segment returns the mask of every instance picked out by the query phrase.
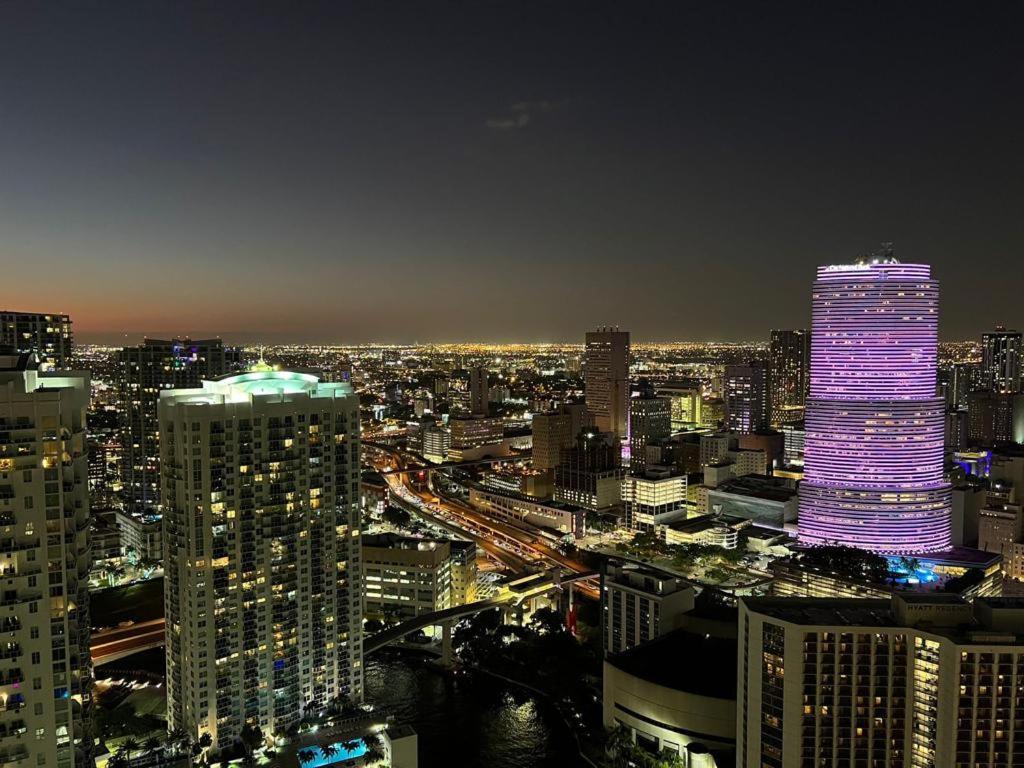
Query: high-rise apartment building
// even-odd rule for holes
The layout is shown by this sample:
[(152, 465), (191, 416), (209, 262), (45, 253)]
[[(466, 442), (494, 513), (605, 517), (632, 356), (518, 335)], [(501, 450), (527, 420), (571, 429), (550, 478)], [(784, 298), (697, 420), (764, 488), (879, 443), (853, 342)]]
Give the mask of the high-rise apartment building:
[(629, 377), (630, 337), (628, 332), (610, 328), (601, 328), (586, 334), (585, 361), (585, 395), (587, 408), (594, 418), (594, 423), (599, 431), (611, 433), (621, 440), (628, 439), (629, 417)]
[(1003, 327), (997, 327), (994, 331), (983, 334), (982, 384), (985, 388), (997, 393), (1017, 393), (1021, 391), (1021, 383), (1024, 349), (1021, 332), (1007, 329)]
[(196, 737), (209, 732), (217, 751), (233, 745), (246, 724), (258, 725), (266, 735), (295, 726), (306, 715), (316, 715), (337, 698), (360, 702), (363, 690), (361, 628), (360, 499), (360, 443), (358, 399), (348, 382), (325, 382), (312, 372), (257, 370), (202, 382), (202, 388), (162, 391), (159, 406), (164, 547), (168, 725)]
[(543, 470), (552, 469), (560, 463), (562, 451), (573, 446), (582, 428), (591, 425), (591, 420), (584, 404), (565, 404), (558, 411), (537, 413), (533, 415), (532, 422), (533, 441), (532, 446), (532, 465), (534, 469)]
[(807, 400), (804, 479), (800, 486), (799, 538), (803, 544), (841, 543), (887, 554), (921, 554), (949, 548), (951, 490), (943, 475), (944, 400), (935, 394), (939, 289), (927, 265), (901, 264), (890, 258), (819, 268), (813, 290), (811, 392)]
[(693, 587), (682, 580), (660, 571), (609, 559), (602, 567), (601, 582), (602, 625), (605, 654), (617, 653), (650, 641), (679, 626), (680, 616), (694, 608), (695, 594)]
[(768, 366), (759, 361), (753, 361), (744, 365), (729, 365), (725, 366), (724, 383), (725, 417), (726, 430), (734, 433), (746, 434), (768, 426), (770, 419), (770, 404)]
[(479, 367), (475, 367), (470, 370), (469, 385), (470, 401), (470, 410), (473, 415), (483, 416), (487, 416), (489, 411), (488, 378), (489, 373), (486, 368)]
[(671, 415), (672, 403), (669, 398), (655, 397), (652, 390), (646, 390), (631, 399), (629, 412), (630, 426), (629, 436), (630, 454), (630, 471), (642, 475), (647, 463), (646, 447), (649, 443), (666, 439), (671, 436)]
[(876, 766), (880, 768), (922, 768), (1020, 765), (1024, 758), (1024, 722), (1013, 714), (1024, 705), (1024, 611), (1018, 598), (977, 598), (973, 606), (958, 595), (898, 593), (891, 599), (745, 598), (740, 601), (737, 718), (737, 765), (741, 768)]
[(967, 429), (967, 443), (971, 445), (991, 447), (1000, 443), (1024, 440), (1024, 430), (1019, 429), (1018, 425), (1024, 418), (1024, 395), (1018, 393), (994, 391), (989, 389), (968, 393), (967, 400), (966, 425)]
[(88, 537), (90, 515), (86, 431), (89, 385), (87, 376), (41, 375), (33, 355), (0, 355), (0, 574), (5, 582), (0, 633), (0, 765), (51, 766), (58, 768), (89, 768), (93, 767), (92, 694), (88, 577), (92, 560)]
[(152, 511), (159, 502), (159, 431), (157, 417), (157, 405), (160, 394), (163, 390), (198, 387), (203, 379), (211, 379), (238, 369), (240, 365), (240, 350), (223, 346), (221, 339), (195, 340), (187, 339), (167, 340), (146, 339), (141, 345), (123, 348), (117, 355), (117, 380), (119, 404), (123, 497), (130, 509)]
[(66, 368), (70, 366), (73, 349), (72, 323), (70, 317), (65, 314), (32, 313), (4, 310), (0, 312), (0, 347), (8, 347), (15, 353), (34, 353), (38, 356), (42, 368)]
[(806, 330), (772, 330), (770, 336), (769, 362), (770, 402), (772, 422), (779, 425), (802, 421), (804, 417), (804, 407), (810, 384), (810, 332)]

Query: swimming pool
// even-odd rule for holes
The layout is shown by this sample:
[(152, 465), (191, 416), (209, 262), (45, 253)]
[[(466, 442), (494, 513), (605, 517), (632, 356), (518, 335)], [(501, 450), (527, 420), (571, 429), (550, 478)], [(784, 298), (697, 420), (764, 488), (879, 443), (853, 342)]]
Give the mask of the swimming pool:
[(307, 762), (303, 762), (300, 757), (299, 764), (302, 768), (318, 768), (335, 764), (360, 757), (367, 752), (367, 746), (360, 740), (354, 749), (350, 750), (345, 749), (341, 743), (335, 743), (332, 745), (337, 751), (335, 754), (328, 758), (320, 747), (311, 747), (305, 748), (315, 754), (315, 757)]

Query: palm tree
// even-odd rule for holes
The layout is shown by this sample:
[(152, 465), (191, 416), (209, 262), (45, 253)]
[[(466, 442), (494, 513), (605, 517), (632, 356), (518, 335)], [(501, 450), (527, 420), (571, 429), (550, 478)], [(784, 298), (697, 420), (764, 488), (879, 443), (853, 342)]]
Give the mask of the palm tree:
[(369, 765), (379, 762), (385, 758), (385, 754), (382, 749), (380, 739), (373, 735), (363, 736), (362, 740), (367, 749), (362, 757), (365, 763)]
[(106, 763), (107, 768), (128, 768), (129, 764), (124, 755), (118, 751), (112, 754), (108, 759)]
[(354, 750), (358, 748), (359, 744), (359, 740), (348, 740), (342, 743), (342, 747), (349, 753), (353, 752)]
[(168, 732), (166, 739), (166, 743), (172, 747), (176, 754), (189, 751), (189, 738), (183, 728), (177, 728)]
[(335, 757), (338, 753), (338, 748), (333, 744), (330, 744), (319, 747), (324, 757), (326, 762), (331, 762), (331, 758)]
[(137, 752), (140, 748), (138, 741), (134, 737), (129, 737), (120, 744), (118, 752), (124, 756), (127, 768), (131, 768), (131, 758), (133, 752)]
[[(141, 748), (148, 757), (154, 757), (163, 745), (162, 741), (155, 735), (149, 737), (142, 743)], [(158, 764), (162, 763), (162, 757), (157, 760)]]
[(308, 749), (303, 749), (298, 752), (298, 756), (300, 763), (308, 763), (313, 761), (316, 757), (314, 750), (306, 748)]

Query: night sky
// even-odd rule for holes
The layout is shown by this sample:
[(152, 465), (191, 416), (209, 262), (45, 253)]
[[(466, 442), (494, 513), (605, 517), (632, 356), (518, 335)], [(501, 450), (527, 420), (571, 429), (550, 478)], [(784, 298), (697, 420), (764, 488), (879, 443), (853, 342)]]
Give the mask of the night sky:
[(618, 323), (640, 340), (765, 339), (770, 328), (807, 325), (814, 265), (847, 261), (891, 239), (901, 260), (930, 262), (943, 284), (942, 331), (944, 338), (975, 338), (993, 324), (1024, 324), (1024, 3), (966, 3), (481, 2), (94, 2), (7, 0), (0, 5), (0, 308), (71, 312), (80, 341), (111, 340), (123, 334), (217, 334), (236, 341), (579, 341), (587, 327)]

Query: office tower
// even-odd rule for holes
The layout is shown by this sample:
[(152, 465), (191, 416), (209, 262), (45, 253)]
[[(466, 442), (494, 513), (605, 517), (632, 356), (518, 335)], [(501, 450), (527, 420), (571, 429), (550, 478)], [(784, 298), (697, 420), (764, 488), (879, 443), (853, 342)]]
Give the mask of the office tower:
[(839, 543), (889, 554), (933, 553), (950, 547), (950, 486), (943, 478), (944, 403), (936, 394), (936, 367), (939, 288), (927, 265), (902, 264), (890, 258), (853, 264), (819, 267), (813, 292), (811, 390), (807, 403), (804, 478), (800, 486), (799, 540), (805, 544)]
[(680, 616), (694, 608), (695, 593), (693, 587), (682, 580), (656, 570), (608, 559), (602, 566), (601, 581), (602, 616), (605, 654), (612, 654), (643, 644), (677, 627)]
[(651, 388), (643, 388), (637, 397), (631, 398), (629, 414), (630, 471), (642, 475), (646, 466), (646, 446), (650, 442), (666, 439), (671, 436), (671, 412), (672, 404), (670, 398), (655, 397)]
[(157, 418), (157, 404), (161, 390), (199, 387), (202, 380), (214, 378), (237, 369), (240, 364), (240, 350), (223, 346), (221, 339), (197, 340), (185, 339), (167, 340), (146, 339), (141, 345), (123, 348), (117, 355), (117, 377), (122, 455), (122, 480), (124, 501), (130, 509), (148, 512), (154, 510), (159, 501), (159, 432)]
[(34, 355), (0, 355), (0, 571), (5, 582), (0, 645), (0, 759), (4, 766), (56, 766), (60, 768), (93, 767), (92, 696), (88, 576), (92, 560), (87, 532), (90, 516), (85, 418), (89, 400), (89, 383), (87, 377), (40, 374)]
[(446, 459), (451, 447), (451, 432), (433, 423), (424, 426), (422, 433), (422, 455), (429, 461), (440, 463)]
[(730, 432), (744, 434), (768, 426), (770, 419), (770, 405), (768, 383), (768, 367), (760, 361), (753, 361), (745, 365), (726, 365), (724, 377), (724, 392), (726, 429)]
[(977, 598), (973, 606), (958, 595), (895, 593), (892, 599), (744, 598), (740, 601), (737, 718), (738, 768), (765, 768), (867, 766), (917, 768), (1020, 765), (1024, 758), (1024, 721), (1011, 715), (1024, 699), (1024, 643), (1019, 639), (1024, 613), (1018, 598)]
[(360, 445), (358, 399), (348, 382), (325, 382), (309, 372), (268, 370), (259, 365), (252, 371), (202, 382), (202, 388), (162, 391), (159, 406), (164, 547), (168, 725), (196, 737), (209, 732), (216, 751), (231, 746), (246, 724), (259, 725), (267, 735), (296, 726), (303, 717), (316, 715), (335, 699), (362, 700), (360, 520)]
[(670, 382), (658, 385), (656, 392), (657, 396), (668, 397), (671, 401), (671, 426), (673, 430), (692, 429), (702, 424), (702, 389), (698, 381)]
[(469, 390), (470, 394), (470, 409), (473, 415), (488, 416), (488, 372), (485, 368), (479, 367), (475, 367), (470, 370)]
[(621, 440), (628, 439), (629, 413), (629, 374), (630, 340), (628, 332), (610, 328), (602, 328), (586, 334), (585, 363), (585, 395), (587, 408), (593, 416), (597, 431), (611, 433)]
[(810, 367), (810, 333), (806, 330), (772, 330), (770, 336), (769, 362), (770, 400), (772, 422), (780, 425), (803, 420), (805, 402), (810, 383), (809, 375)]
[(625, 507), (627, 526), (631, 529), (655, 533), (656, 527), (685, 518), (687, 514), (686, 502), (687, 496), (687, 477), (667, 467), (647, 467), (645, 474), (639, 475), (632, 473), (623, 479), (622, 496)]
[(4, 310), (0, 312), (0, 347), (9, 347), (15, 353), (36, 353), (41, 363), (41, 368), (66, 368), (70, 366), (73, 349), (73, 337), (70, 316), (63, 314), (54, 314), (19, 312)]
[(362, 536), (362, 561), (365, 593), (364, 614), (366, 618), (403, 620), (452, 607), (452, 582), (451, 549), (447, 540), (416, 538), (389, 533)]
[(598, 432), (592, 429), (584, 429), (577, 438), (576, 445), (562, 452), (562, 458), (554, 473), (554, 500), (590, 510), (602, 510), (617, 505), (621, 500), (621, 486), (625, 471), (621, 467), (620, 451), (618, 441), (612, 434)]
[(983, 335), (982, 383), (985, 388), (998, 393), (1017, 393), (1021, 391), (1022, 355), (1024, 351), (1021, 332), (1009, 330), (1001, 326)]
[(592, 420), (583, 404), (565, 404), (558, 411), (533, 414), (532, 422), (533, 441), (532, 454), (532, 465), (534, 469), (541, 470), (553, 469), (560, 462), (562, 451), (573, 446), (582, 428), (591, 424)]

